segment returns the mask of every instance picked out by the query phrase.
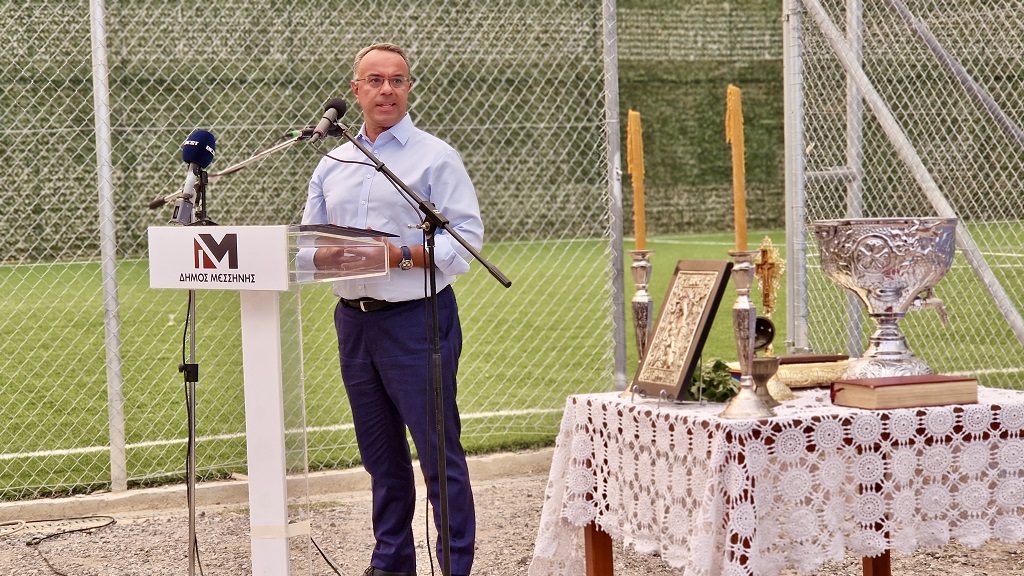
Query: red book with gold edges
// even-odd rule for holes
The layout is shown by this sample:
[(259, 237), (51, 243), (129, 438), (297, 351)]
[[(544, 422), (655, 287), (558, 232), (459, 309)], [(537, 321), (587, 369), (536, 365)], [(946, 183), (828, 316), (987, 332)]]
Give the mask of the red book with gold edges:
[(838, 380), (831, 384), (831, 397), (833, 404), (850, 407), (873, 409), (905, 408), (977, 403), (978, 382), (973, 376), (927, 375), (900, 376)]

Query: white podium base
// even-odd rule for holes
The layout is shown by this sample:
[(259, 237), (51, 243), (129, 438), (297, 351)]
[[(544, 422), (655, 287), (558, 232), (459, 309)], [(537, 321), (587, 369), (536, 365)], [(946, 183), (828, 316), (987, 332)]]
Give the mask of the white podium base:
[(253, 576), (286, 576), (290, 574), (289, 539), (295, 537), (308, 539), (310, 532), (309, 520), (289, 523), (289, 499), (287, 481), (285, 405), (283, 387), (282, 343), (280, 321), (280, 293), (275, 291), (241, 291), (240, 295), (244, 386), (249, 485), (250, 519)]

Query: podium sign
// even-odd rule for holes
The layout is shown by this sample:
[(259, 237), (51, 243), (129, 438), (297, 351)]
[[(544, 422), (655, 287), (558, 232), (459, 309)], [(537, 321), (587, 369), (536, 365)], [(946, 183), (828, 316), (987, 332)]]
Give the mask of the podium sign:
[(289, 285), (288, 226), (164, 226), (148, 228), (151, 287), (196, 290), (258, 290), (287, 291)]

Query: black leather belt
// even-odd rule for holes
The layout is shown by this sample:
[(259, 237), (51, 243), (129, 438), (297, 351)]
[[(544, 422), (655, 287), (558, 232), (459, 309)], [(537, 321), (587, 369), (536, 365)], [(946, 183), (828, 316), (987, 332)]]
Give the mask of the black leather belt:
[(386, 310), (402, 304), (402, 302), (391, 302), (383, 300), (378, 300), (370, 298), (363, 298), (351, 300), (340, 298), (341, 305), (366, 312), (372, 312)]

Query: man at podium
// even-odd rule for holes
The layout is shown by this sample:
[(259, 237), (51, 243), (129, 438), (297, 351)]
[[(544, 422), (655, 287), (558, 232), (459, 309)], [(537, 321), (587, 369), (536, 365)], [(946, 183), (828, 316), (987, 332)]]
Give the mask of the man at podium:
[[(363, 464), (372, 478), (374, 549), (365, 576), (415, 576), (416, 562), (412, 525), (416, 499), (413, 468), (405, 431), (407, 426), (415, 444), (439, 536), (436, 545), (439, 560), (442, 553), (434, 393), (431, 387), (430, 353), (433, 330), (429, 312), (424, 231), (419, 227), (424, 215), (348, 141), (334, 150), (318, 164), (310, 181), (302, 223), (370, 228), (395, 235), (389, 248), (390, 275), (338, 281), (333, 288), (340, 300), (335, 310), (342, 378), (352, 410), (354, 427)], [(384, 43), (367, 46), (356, 54), (351, 88), (363, 112), (364, 122), (356, 138), (419, 196), (433, 204), (458, 234), (477, 250), (482, 247), (483, 227), (475, 190), (458, 152), (445, 142), (415, 127), (406, 109), (413, 81), (406, 52), (397, 45)], [(456, 377), (462, 337), (455, 294), (450, 286), (457, 276), (468, 271), (472, 255), (442, 229), (435, 234), (435, 263), (442, 370), (443, 422), (449, 520), (451, 574), (470, 575), (475, 543), (475, 511), (465, 455), (460, 440), (461, 425), (456, 400)], [(318, 269), (345, 267), (351, 257), (340, 248), (318, 248), (313, 260)]]

